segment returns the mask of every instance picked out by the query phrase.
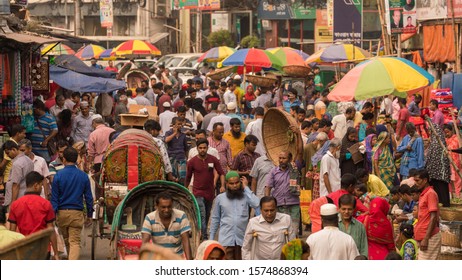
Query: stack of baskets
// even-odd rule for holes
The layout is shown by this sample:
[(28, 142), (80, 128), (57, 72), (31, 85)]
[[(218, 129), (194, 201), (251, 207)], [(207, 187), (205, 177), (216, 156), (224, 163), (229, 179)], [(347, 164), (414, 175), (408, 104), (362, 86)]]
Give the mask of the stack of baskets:
[(456, 207), (440, 207), (440, 215), (442, 219), (442, 220), (446, 221), (450, 221), (450, 222), (454, 221), (458, 221), (462, 222), (462, 208)]
[(310, 67), (301, 65), (287, 65), (282, 67), (283, 70), (286, 75), (294, 77), (307, 77), (311, 70), (310, 71)]
[(270, 108), (264, 116), (262, 127), (262, 133), (264, 145), (269, 159), (272, 160), (275, 165), (279, 165), (278, 159), (280, 151), (281, 152), (287, 151), (291, 153), (294, 159), (298, 152), (300, 141), (302, 141), (300, 133), (293, 133), (290, 127), (293, 126), (298, 126), (295, 119), (288, 113), (278, 108)]

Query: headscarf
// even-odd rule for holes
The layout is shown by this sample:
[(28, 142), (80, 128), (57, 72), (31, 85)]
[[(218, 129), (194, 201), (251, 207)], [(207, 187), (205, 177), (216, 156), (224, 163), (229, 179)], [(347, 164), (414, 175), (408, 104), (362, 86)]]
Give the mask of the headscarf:
[(285, 244), (282, 248), (282, 253), (284, 256), (285, 260), (302, 260), (303, 250), (302, 240), (297, 238), (292, 240)]
[(426, 169), (428, 170), (430, 179), (440, 180), (446, 182), (450, 183), (450, 163), (448, 158), (445, 154), (437, 139), (438, 136), (445, 147), (446, 145), (447, 147), (445, 138), (442, 130), (438, 125), (432, 124), (436, 132), (431, 134), (431, 140), (427, 155), (426, 162)]
[(348, 136), (351, 134), (356, 133), (356, 137), (357, 136), (357, 132), (356, 128), (352, 127), (348, 127), (347, 131), (342, 140), (341, 153), (341, 154), (345, 154), (349, 152), (348, 149), (349, 148), (358, 142), (357, 141), (356, 138), (354, 141), (350, 141)]
[(226, 252), (223, 246), (218, 242), (214, 240), (208, 240), (203, 242), (202, 242), (197, 249), (195, 260), (207, 260), (209, 255), (214, 249), (218, 249), (222, 251), (223, 253), (223, 261), (225, 258), (225, 254)]
[(317, 166), (317, 164), (321, 161), (322, 157), (326, 154), (329, 149), (329, 146), (330, 142), (328, 139), (321, 148), (315, 153), (311, 159), (312, 163), (312, 167)]
[(393, 234), (393, 230), (391, 222), (387, 219), (387, 215), (390, 207), (388, 202), (384, 198), (380, 197), (375, 197), (377, 198), (372, 199), (370, 203), (369, 214), (364, 215), (357, 218), (365, 225), (368, 240), (383, 244), (394, 244)]
[[(379, 135), (380, 135), (381, 132), (388, 132), (388, 130), (386, 126), (384, 125), (376, 125), (376, 134)], [(390, 151), (393, 155), (394, 148), (393, 150), (393, 146), (391, 140), (389, 144), (390, 150)]]
[(253, 86), (252, 85), (248, 85), (246, 88), (245, 96), (245, 100), (247, 101), (251, 101), (255, 100), (255, 96), (254, 92), (250, 93), (249, 88), (253, 89)]
[(377, 139), (377, 141), (372, 150), (372, 152), (376, 152), (381, 146), (384, 141), (385, 141), (388, 136), (388, 132), (382, 131), (379, 135)]

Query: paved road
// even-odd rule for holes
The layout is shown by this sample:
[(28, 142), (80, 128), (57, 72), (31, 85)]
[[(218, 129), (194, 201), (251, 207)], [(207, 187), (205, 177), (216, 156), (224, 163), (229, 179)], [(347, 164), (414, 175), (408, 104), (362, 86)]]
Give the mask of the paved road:
[[(96, 254), (96, 258), (94, 259), (101, 260), (107, 260), (109, 256), (110, 250), (110, 240), (108, 239), (97, 239)], [(80, 260), (91, 260), (91, 228), (87, 228), (89, 229), (85, 229), (84, 234), (85, 238), (82, 242), (81, 254), (80, 255)], [(107, 229), (106, 232), (110, 233), (110, 229)]]

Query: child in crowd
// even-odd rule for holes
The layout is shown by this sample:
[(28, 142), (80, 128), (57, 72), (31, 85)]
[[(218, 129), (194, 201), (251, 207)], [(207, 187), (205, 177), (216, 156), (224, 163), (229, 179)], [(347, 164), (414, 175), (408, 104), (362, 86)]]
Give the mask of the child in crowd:
[(402, 223), (400, 227), (400, 232), (397, 243), (398, 247), (401, 243), (401, 246), (399, 252), (403, 260), (416, 260), (417, 258), (418, 250), (418, 246), (417, 241), (413, 239), (414, 231), (414, 226), (406, 223)]

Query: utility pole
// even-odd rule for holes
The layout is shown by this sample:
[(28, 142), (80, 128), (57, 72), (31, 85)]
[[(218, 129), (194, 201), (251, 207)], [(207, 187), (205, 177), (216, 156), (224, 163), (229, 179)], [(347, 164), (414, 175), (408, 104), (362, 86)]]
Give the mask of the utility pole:
[(80, 33), (81, 26), (81, 16), (80, 1), (82, 0), (75, 0), (74, 3), (74, 11), (75, 15), (74, 22), (74, 34), (75, 36), (84, 35)]

